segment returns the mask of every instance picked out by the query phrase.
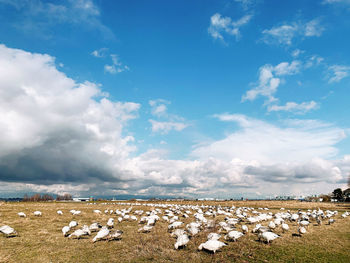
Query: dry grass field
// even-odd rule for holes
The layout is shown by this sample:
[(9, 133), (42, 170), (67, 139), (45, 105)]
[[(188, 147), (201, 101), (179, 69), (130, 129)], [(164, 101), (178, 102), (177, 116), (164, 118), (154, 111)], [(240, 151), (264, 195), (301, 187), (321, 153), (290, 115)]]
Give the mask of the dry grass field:
[[(0, 226), (9, 225), (17, 231), (20, 236), (8, 238), (0, 234), (0, 262), (127, 262), (286, 262), (350, 262), (350, 216), (344, 219), (339, 215), (346, 210), (350, 210), (349, 206), (326, 203), (312, 203), (265, 201), (249, 201), (233, 202), (190, 202), (191, 204), (202, 204), (228, 206), (261, 207), (269, 207), (271, 212), (277, 212), (282, 207), (293, 211), (319, 208), (323, 209), (338, 210), (339, 214), (335, 217), (336, 222), (330, 226), (325, 223), (320, 226), (312, 224), (308, 227), (308, 232), (302, 237), (294, 235), (297, 231), (297, 223), (289, 223), (291, 230), (284, 234), (279, 228), (275, 232), (282, 236), (270, 244), (266, 244), (258, 241), (257, 235), (250, 232), (235, 242), (231, 242), (215, 254), (197, 250), (199, 244), (206, 241), (207, 234), (211, 232), (218, 232), (218, 227), (200, 232), (197, 236), (193, 237), (185, 248), (178, 250), (174, 249), (175, 238), (171, 237), (167, 229), (168, 223), (160, 219), (150, 233), (138, 233), (138, 222), (116, 222), (115, 229), (121, 229), (124, 233), (122, 239), (117, 241), (103, 241), (92, 243), (92, 238), (96, 233), (91, 236), (80, 239), (70, 239), (63, 236), (61, 229), (72, 220), (78, 221), (80, 226), (97, 222), (105, 225), (109, 217), (117, 218), (117, 215), (107, 215), (103, 213), (104, 209), (121, 209), (130, 207), (115, 204), (61, 203), (0, 203)], [(148, 212), (152, 207), (140, 206), (134, 206), (133, 210), (140, 209)], [(81, 215), (74, 216), (68, 211), (72, 209), (81, 210)], [(188, 223), (194, 220), (193, 215), (189, 218), (180, 218), (181, 222)], [(33, 212), (38, 209), (43, 213), (42, 217), (34, 217)], [(223, 221), (225, 216), (221, 215), (214, 218), (216, 222)], [(20, 218), (16, 213), (23, 212), (27, 214), (27, 218)], [(92, 213), (95, 208), (102, 211), (100, 215)], [(56, 210), (62, 210), (64, 215), (58, 216)], [(187, 202), (177, 202), (181, 204), (190, 204)], [(251, 231), (254, 225), (248, 225)], [(267, 225), (268, 221), (262, 224)]]

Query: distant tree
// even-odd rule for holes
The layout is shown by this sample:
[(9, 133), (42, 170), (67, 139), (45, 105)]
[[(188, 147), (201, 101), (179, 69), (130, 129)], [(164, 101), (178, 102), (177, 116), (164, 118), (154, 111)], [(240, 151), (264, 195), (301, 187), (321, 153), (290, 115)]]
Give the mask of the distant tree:
[(63, 195), (64, 199), (65, 200), (72, 200), (73, 199), (71, 194), (66, 193)]
[(331, 200), (331, 196), (329, 195), (320, 195), (319, 198), (322, 198), (322, 202), (330, 202)]
[(72, 200), (72, 195), (67, 193), (66, 193), (62, 195), (57, 195), (56, 199), (57, 201), (61, 201), (66, 200), (64, 201), (71, 200)]
[(338, 201), (343, 201), (343, 193), (341, 189), (342, 188), (338, 188), (334, 190), (332, 194), (333, 194), (333, 198), (337, 200)]
[(24, 203), (25, 202), (29, 201), (29, 198), (27, 194), (25, 194), (23, 198)]

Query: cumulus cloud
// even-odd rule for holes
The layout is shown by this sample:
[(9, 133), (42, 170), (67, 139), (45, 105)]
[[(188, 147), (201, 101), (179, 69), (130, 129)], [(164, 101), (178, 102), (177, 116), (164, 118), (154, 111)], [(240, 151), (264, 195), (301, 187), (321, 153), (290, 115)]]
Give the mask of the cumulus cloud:
[(221, 14), (217, 13), (211, 17), (210, 21), (210, 25), (208, 29), (209, 34), (215, 39), (219, 39), (223, 41), (224, 41), (224, 37), (223, 34), (225, 33), (232, 36), (235, 36), (236, 40), (239, 40), (240, 36), (240, 27), (241, 27), (246, 24), (251, 20), (252, 16), (253, 15), (246, 15), (236, 21), (231, 21), (233, 20), (229, 17), (222, 17)]
[(262, 96), (267, 98), (268, 102), (276, 101), (274, 95), (278, 88), (281, 82), (280, 76), (292, 75), (296, 74), (300, 71), (301, 65), (300, 61), (295, 60), (290, 63), (288, 62), (283, 62), (275, 66), (268, 64), (262, 66), (259, 70), (259, 81), (258, 86), (254, 88), (247, 91), (245, 95), (242, 96), (242, 101), (250, 100), (251, 101), (255, 100), (258, 96)]
[(324, 28), (320, 23), (320, 19), (314, 19), (306, 23), (299, 22), (286, 23), (279, 26), (272, 27), (271, 29), (266, 29), (262, 31), (263, 35), (263, 41), (268, 44), (273, 43), (281, 44), (286, 45), (292, 45), (293, 39), (297, 37), (318, 37), (322, 35)]
[(328, 70), (330, 75), (328, 82), (331, 83), (338, 82), (345, 78), (349, 76), (350, 70), (350, 66), (338, 65), (331, 65), (333, 66), (329, 66)]
[[(190, 197), (203, 196), (226, 197), (241, 196), (254, 196), (257, 191), (262, 195), (274, 193), (324, 192), (336, 182), (343, 182), (350, 170), (350, 158), (336, 159), (337, 149), (335, 145), (345, 137), (344, 130), (330, 124), (312, 120), (290, 120), (285, 123), (274, 124), (236, 114), (221, 114), (216, 116), (219, 120), (237, 122), (238, 129), (222, 139), (210, 142), (194, 147), (191, 155), (180, 160), (169, 159), (166, 151), (151, 149), (142, 154), (135, 154), (134, 140), (125, 127), (137, 116), (141, 105), (133, 102), (116, 102), (106, 98), (99, 85), (89, 82), (78, 83), (58, 70), (55, 65), (55, 59), (48, 55), (30, 53), (0, 45), (0, 92), (0, 193), (48, 192), (61, 194), (67, 192), (77, 195), (115, 195), (126, 194), (186, 196)], [(160, 132), (168, 129), (167, 125), (155, 122)], [(171, 129), (183, 129), (183, 125), (171, 125)]]
[(123, 128), (129, 120), (135, 118), (140, 105), (132, 102), (114, 102), (105, 97), (98, 85), (89, 82), (77, 83), (56, 69), (54, 58), (48, 55), (34, 54), (0, 45), (0, 67), (4, 69), (0, 73), (0, 113), (2, 117), (0, 121), (0, 180), (7, 181), (35, 182), (44, 184), (64, 182), (114, 181), (119, 179), (118, 161), (126, 157), (135, 148), (129, 143), (134, 139), (130, 136), (122, 136)]

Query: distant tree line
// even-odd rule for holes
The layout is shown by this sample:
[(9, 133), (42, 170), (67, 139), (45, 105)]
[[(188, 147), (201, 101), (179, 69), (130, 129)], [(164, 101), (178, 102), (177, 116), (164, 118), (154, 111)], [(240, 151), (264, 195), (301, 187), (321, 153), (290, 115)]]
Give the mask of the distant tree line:
[(68, 194), (61, 195), (57, 195), (55, 199), (54, 196), (47, 194), (36, 194), (29, 196), (26, 193), (21, 201), (27, 202), (31, 202), (48, 201), (54, 201), (52, 200), (61, 201), (72, 200), (72, 195)]
[(338, 201), (339, 202), (350, 202), (350, 188), (347, 189), (343, 191), (342, 190), (341, 188), (339, 188), (335, 189), (332, 193), (332, 198)]

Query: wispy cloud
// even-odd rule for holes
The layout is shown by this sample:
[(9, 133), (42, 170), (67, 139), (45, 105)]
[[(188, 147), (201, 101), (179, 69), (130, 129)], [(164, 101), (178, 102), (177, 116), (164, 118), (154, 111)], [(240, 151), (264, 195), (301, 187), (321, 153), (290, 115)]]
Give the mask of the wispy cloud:
[(350, 0), (325, 0), (321, 3), (326, 4), (350, 4)]
[(150, 99), (149, 104), (151, 107), (151, 114), (158, 117), (168, 117), (167, 109), (167, 105), (171, 104), (169, 103), (171, 102), (163, 99), (158, 99), (156, 100), (151, 100)]
[(252, 16), (253, 15), (246, 15), (239, 19), (235, 21), (234, 21), (229, 17), (224, 17), (220, 15), (222, 14), (216, 13), (211, 17), (210, 21), (210, 25), (208, 29), (209, 34), (215, 39), (219, 39), (223, 41), (224, 41), (224, 37), (223, 34), (227, 34), (233, 36), (235, 36), (236, 40), (239, 40), (241, 35), (240, 32), (240, 27), (241, 27), (246, 24), (251, 20)]
[(106, 64), (104, 67), (105, 72), (112, 74), (117, 74), (125, 71), (129, 71), (131, 69), (126, 65), (125, 65), (119, 60), (119, 56), (115, 54), (111, 54), (110, 56), (112, 60), (112, 64)]
[(328, 70), (330, 74), (330, 77), (328, 82), (331, 83), (338, 82), (345, 78), (349, 76), (350, 72), (350, 66), (340, 65), (331, 65), (333, 66), (329, 66)]
[(185, 119), (177, 115), (173, 114), (169, 114), (168, 111), (167, 105), (171, 105), (171, 102), (163, 99), (154, 99), (156, 100), (151, 100), (150, 99), (149, 104), (151, 107), (151, 115), (158, 118), (158, 120), (150, 119), (149, 120), (151, 127), (152, 132), (155, 133), (167, 134), (171, 131), (181, 131), (190, 125), (185, 121)]
[(103, 24), (100, 18), (101, 14), (99, 7), (95, 4), (93, 0), (67, 0), (50, 2), (39, 0), (29, 0), (25, 1), (17, 0), (13, 0), (9, 1), (5, 0), (1, 0), (0, 4), (10, 5), (17, 9), (17, 12), (22, 14), (21, 18), (13, 22), (15, 27), (19, 30), (23, 30), (28, 33), (35, 34), (47, 38), (51, 37), (54, 33), (55, 26), (59, 24), (78, 25), (81, 27), (99, 31), (104, 37), (112, 39), (114, 38), (114, 33), (107, 26)]
[(272, 27), (271, 29), (266, 29), (262, 31), (263, 35), (263, 41), (268, 44), (275, 43), (285, 45), (292, 45), (293, 40), (297, 37), (320, 37), (325, 29), (320, 23), (320, 19), (317, 18), (305, 23), (300, 21), (296, 22), (289, 23), (285, 23), (279, 26)]
[(92, 51), (91, 54), (93, 56), (99, 58), (105, 57), (107, 55), (108, 49), (109, 48), (100, 48), (100, 49)]
[(311, 110), (317, 109), (320, 106), (314, 101), (310, 101), (308, 102), (304, 102), (297, 104), (299, 103), (292, 102), (288, 102), (284, 105), (269, 105), (267, 109), (269, 112), (274, 111), (284, 111), (293, 112), (301, 114), (305, 113)]
[(151, 123), (152, 131), (153, 132), (159, 132), (162, 134), (166, 134), (170, 132), (172, 130), (178, 131), (182, 131), (184, 129), (188, 126), (188, 124), (180, 122), (174, 122), (158, 121), (150, 119), (149, 122)]

